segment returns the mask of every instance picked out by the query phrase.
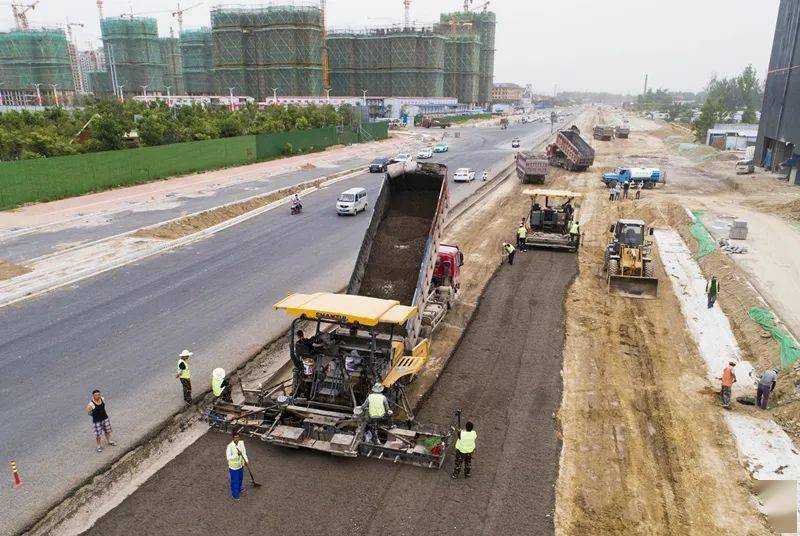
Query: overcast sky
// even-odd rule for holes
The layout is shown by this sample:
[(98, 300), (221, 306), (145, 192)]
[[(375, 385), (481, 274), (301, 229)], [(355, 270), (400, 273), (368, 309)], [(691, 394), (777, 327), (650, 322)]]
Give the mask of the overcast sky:
[[(649, 74), (649, 87), (696, 91), (703, 88), (713, 73), (723, 76), (737, 75), (748, 63), (754, 64), (762, 80), (768, 65), (779, 0), (492, 0), (489, 8), (497, 14), (495, 82), (532, 83), (536, 92), (551, 93), (557, 84), (559, 90), (584, 90), (641, 93), (645, 73)], [(74, 29), (80, 48), (86, 48), (86, 41), (99, 39), (100, 33), (96, 0), (41, 0), (35, 10), (29, 13), (30, 26), (52, 25), (67, 20), (84, 23), (86, 27)], [(403, 20), (403, 0), (328, 0), (328, 27), (384, 25)], [(115, 16), (131, 10), (157, 18), (161, 35), (168, 35), (170, 25), (178, 27), (169, 12), (177, 4), (176, 0), (105, 0), (105, 16)], [(464, 0), (412, 0), (412, 19), (422, 22), (437, 21), (439, 12), (460, 9)], [(219, 4), (260, 5), (268, 2), (254, 0), (206, 1), (184, 14), (184, 28), (210, 26), (209, 8)], [(0, 5), (0, 27), (10, 28), (13, 22), (10, 6)], [(181, 0), (185, 8), (201, 0)]]

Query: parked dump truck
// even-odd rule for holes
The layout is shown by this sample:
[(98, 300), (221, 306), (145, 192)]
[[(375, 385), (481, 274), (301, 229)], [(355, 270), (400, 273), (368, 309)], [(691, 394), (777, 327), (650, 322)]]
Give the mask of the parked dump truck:
[(614, 134), (616, 138), (625, 139), (629, 138), (630, 130), (629, 124), (626, 120), (623, 123), (615, 126), (614, 130)]
[(606, 141), (610, 141), (614, 136), (614, 127), (609, 125), (596, 125), (593, 130), (593, 138), (597, 140)]
[(652, 228), (646, 229), (645, 221), (637, 220), (620, 219), (608, 229), (612, 236), (605, 251), (604, 269), (607, 273), (608, 279), (608, 289), (610, 293), (626, 297), (652, 299), (657, 298), (658, 290), (658, 279), (655, 275), (655, 266), (650, 253), (652, 243), (645, 238), (647, 230), (652, 235)]
[[(441, 467), (451, 432), (417, 424), (405, 396), (405, 387), (425, 365), (429, 356), (429, 335), (451, 307), (459, 287), (463, 255), (456, 245), (439, 244), (448, 207), (447, 168), (444, 164), (407, 162), (390, 164), (354, 267), (347, 293), (292, 294), (274, 305), (293, 317), (289, 347), (293, 378), (268, 387), (245, 392), (244, 405), (218, 401), (207, 417), (212, 428), (225, 431), (240, 429), (242, 433), (282, 446), (309, 448), (343, 456), (363, 456), (432, 468)], [(393, 408), (401, 408), (404, 422), (367, 420), (362, 406), (376, 383), (381, 385)], [(313, 322), (313, 327), (302, 341), (293, 336), (303, 323)]]
[(571, 171), (584, 171), (594, 163), (594, 149), (581, 137), (577, 128), (573, 126), (572, 128), (565, 130), (560, 130), (557, 135), (555, 142), (547, 145), (547, 154), (550, 165), (561, 167)]
[(546, 178), (548, 167), (548, 159), (546, 154), (529, 151), (524, 151), (516, 153), (516, 168), (517, 176), (523, 184), (543, 184)]
[(525, 240), (525, 248), (543, 248), (564, 250), (576, 252), (579, 244), (578, 240), (570, 236), (570, 229), (573, 221), (578, 218), (577, 213), (582, 194), (563, 190), (543, 190), (526, 190), (522, 193), (531, 197), (531, 207), (528, 220), (530, 228)]

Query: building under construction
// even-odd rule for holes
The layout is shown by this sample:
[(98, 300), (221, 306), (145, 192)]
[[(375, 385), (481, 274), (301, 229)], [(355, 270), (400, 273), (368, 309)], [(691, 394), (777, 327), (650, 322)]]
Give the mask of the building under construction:
[(75, 90), (67, 37), (62, 29), (43, 29), (41, 30), (22, 30), (0, 33), (0, 78), (3, 103), (7, 105), (38, 105), (37, 86), (43, 103), (55, 102), (53, 85), (62, 98), (71, 98)]
[(179, 39), (174, 37), (160, 38), (160, 42), (161, 54), (165, 64), (164, 81), (165, 91), (172, 95), (178, 94), (182, 95), (186, 93), (185, 89), (182, 65), (182, 57), (179, 45)]
[[(169, 82), (164, 83), (167, 67), (162, 51), (162, 41), (158, 36), (156, 20), (152, 18), (101, 18), (101, 31), (107, 67), (105, 72), (91, 73), (92, 85), (96, 92), (113, 93), (121, 87), (124, 94), (134, 94), (145, 91), (155, 93), (164, 93), (165, 87)], [(176, 46), (171, 49), (176, 49), (172, 57), (179, 56)]]
[(465, 33), (476, 35), (480, 41), (479, 62), (478, 102), (487, 104), (490, 100), (493, 83), (494, 66), (496, 17), (493, 12), (485, 11), (460, 11), (462, 12), (444, 13), (440, 15), (440, 23), (437, 27), (439, 31), (450, 33)]
[(214, 93), (212, 47), (212, 36), (210, 27), (200, 29), (183, 31), (180, 36), (180, 49), (182, 64), (183, 79), (185, 87), (185, 93), (189, 95), (208, 95)]
[(322, 71), (323, 15), (319, 6), (284, 6), (274, 5), (254, 8), (222, 7), (211, 10), (213, 71), (216, 93), (226, 95), (231, 87), (235, 92), (260, 99), (273, 94), (273, 90), (282, 95), (322, 95)]

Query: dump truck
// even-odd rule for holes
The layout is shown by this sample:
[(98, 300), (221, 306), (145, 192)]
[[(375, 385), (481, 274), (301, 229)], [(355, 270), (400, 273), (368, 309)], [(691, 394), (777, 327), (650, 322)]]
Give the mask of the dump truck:
[(530, 230), (525, 239), (525, 248), (542, 248), (564, 250), (574, 252), (578, 249), (579, 241), (570, 236), (570, 229), (573, 221), (578, 219), (577, 212), (582, 195), (571, 191), (539, 189), (535, 190), (526, 190), (522, 193), (531, 197), (531, 208), (529, 214), (529, 224)]
[(555, 141), (547, 146), (547, 154), (550, 165), (564, 168), (570, 171), (584, 171), (594, 163), (594, 149), (581, 137), (578, 128), (573, 126), (572, 128), (565, 130), (560, 130), (557, 135)]
[[(451, 307), (459, 288), (463, 255), (457, 245), (439, 244), (448, 208), (447, 166), (435, 163), (402, 162), (389, 165), (345, 294), (319, 293), (290, 295), (273, 306), (293, 316), (291, 335), (304, 324), (313, 323), (314, 334), (302, 342), (290, 335), (289, 350), (293, 376), (274, 385), (245, 392), (244, 404), (217, 401), (207, 417), (213, 429), (228, 431), (235, 429), (276, 445), (317, 450), (340, 456), (363, 456), (432, 468), (441, 467), (451, 432), (416, 423), (405, 395), (405, 387), (429, 360), (429, 336)], [(404, 421), (375, 423), (366, 419), (361, 408), (373, 385), (380, 382), (390, 402), (404, 414)]]
[(439, 128), (444, 129), (451, 126), (451, 123), (441, 118), (424, 117), (422, 123), (422, 128)]
[(615, 126), (614, 131), (614, 135), (616, 138), (625, 139), (629, 138), (630, 130), (629, 124), (627, 121)]
[(614, 130), (613, 126), (607, 125), (596, 125), (593, 130), (593, 138), (597, 140), (606, 141), (610, 141), (614, 136)]
[(633, 298), (656, 299), (658, 292), (658, 280), (655, 276), (655, 267), (651, 254), (652, 242), (645, 239), (646, 231), (652, 236), (653, 228), (647, 229), (643, 220), (620, 219), (610, 227), (611, 238), (606, 248), (604, 264), (604, 268), (607, 273), (608, 291), (613, 294)]
[(664, 172), (657, 168), (627, 167), (616, 167), (615, 172), (602, 174), (601, 180), (608, 188), (616, 184), (624, 185), (629, 182), (633, 183), (637, 183), (641, 182), (644, 188), (654, 188), (660, 182), (664, 182)]
[(517, 152), (515, 159), (517, 176), (523, 184), (543, 184), (546, 178), (548, 167), (548, 159), (546, 154), (529, 151)]

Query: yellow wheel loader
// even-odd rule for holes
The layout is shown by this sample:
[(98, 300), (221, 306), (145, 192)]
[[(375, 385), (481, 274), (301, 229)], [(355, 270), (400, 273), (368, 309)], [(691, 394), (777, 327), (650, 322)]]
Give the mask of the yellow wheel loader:
[[(604, 267), (607, 273), (609, 292), (616, 295), (633, 298), (653, 299), (657, 298), (659, 280), (654, 273), (655, 266), (650, 255), (651, 242), (645, 240), (646, 225), (642, 220), (633, 220), (621, 219), (608, 230), (613, 236), (606, 249)], [(648, 228), (648, 233), (652, 236), (652, 228)]]

